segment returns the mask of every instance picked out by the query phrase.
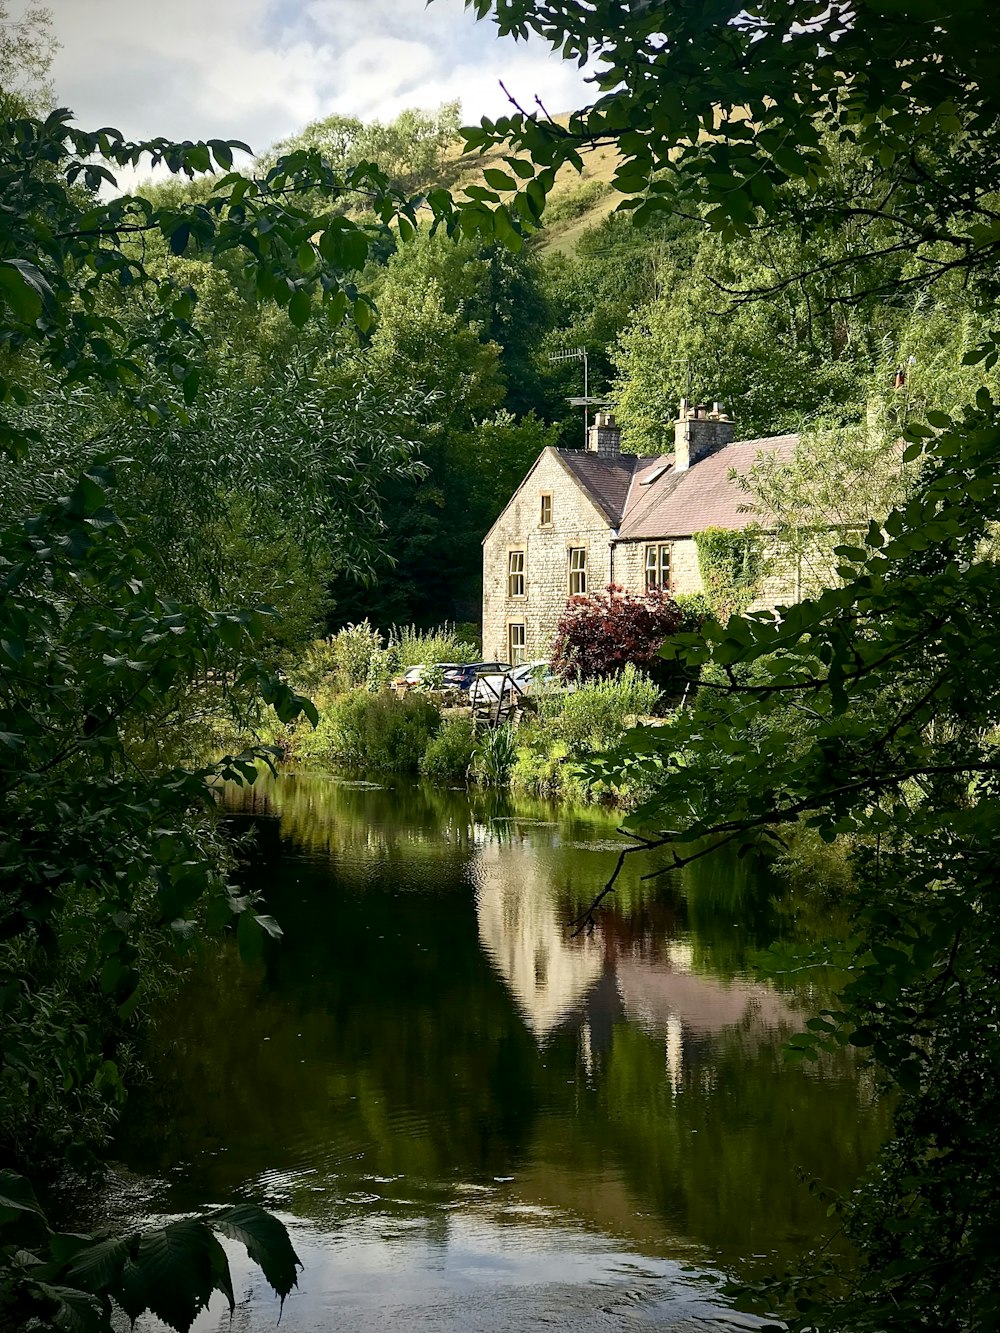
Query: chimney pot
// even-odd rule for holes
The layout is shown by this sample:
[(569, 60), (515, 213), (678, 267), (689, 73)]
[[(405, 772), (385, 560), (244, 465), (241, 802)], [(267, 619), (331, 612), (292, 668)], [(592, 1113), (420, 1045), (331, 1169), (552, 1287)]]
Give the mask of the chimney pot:
[(614, 416), (609, 412), (600, 411), (595, 414), (594, 422), (588, 429), (586, 451), (596, 453), (599, 457), (608, 458), (620, 456), (621, 429), (617, 426)]
[(732, 442), (734, 433), (734, 426), (720, 402), (712, 402), (711, 414), (705, 404), (700, 404), (692, 411), (686, 411), (687, 401), (682, 399), (680, 416), (674, 424), (674, 470), (678, 472), (686, 470), (695, 465), (699, 460)]

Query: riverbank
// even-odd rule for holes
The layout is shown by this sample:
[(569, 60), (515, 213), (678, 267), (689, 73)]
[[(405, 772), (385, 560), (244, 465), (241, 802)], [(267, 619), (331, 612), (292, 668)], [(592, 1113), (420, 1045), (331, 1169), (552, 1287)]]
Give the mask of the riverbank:
[(271, 743), (283, 759), (307, 770), (344, 771), (357, 775), (423, 777), (438, 783), (505, 789), (524, 795), (627, 807), (643, 798), (642, 781), (603, 782), (590, 767), (598, 755), (616, 748), (635, 725), (664, 725), (662, 692), (647, 675), (630, 665), (609, 679), (579, 682), (572, 690), (552, 689), (522, 697), (512, 719), (497, 727), (475, 723), (468, 691), (442, 689), (432, 668), (418, 687), (402, 689), (392, 683), (410, 666), (422, 662), (475, 660), (479, 649), (447, 627), (435, 631), (397, 630), (386, 640), (365, 623), (313, 644), (288, 669), (289, 682), (313, 701), (319, 718), (315, 728), (303, 719), (284, 726), (272, 714), (262, 717), (253, 736)]
[(284, 758), (307, 769), (342, 770), (361, 775), (420, 776), (439, 783), (506, 789), (523, 795), (626, 806), (642, 797), (639, 781), (615, 784), (599, 781), (586, 767), (597, 755), (617, 747), (633, 725), (663, 725), (651, 715), (659, 700), (659, 690), (639, 672), (629, 667), (618, 678), (584, 683), (571, 692), (556, 692), (537, 698), (525, 697), (513, 720), (498, 726), (477, 726), (466, 696), (445, 695), (432, 690), (397, 693), (386, 686), (374, 691), (359, 687), (344, 693), (317, 692), (314, 699), (320, 717), (316, 728), (300, 722), (290, 726), (270, 726), (265, 737), (278, 747)]

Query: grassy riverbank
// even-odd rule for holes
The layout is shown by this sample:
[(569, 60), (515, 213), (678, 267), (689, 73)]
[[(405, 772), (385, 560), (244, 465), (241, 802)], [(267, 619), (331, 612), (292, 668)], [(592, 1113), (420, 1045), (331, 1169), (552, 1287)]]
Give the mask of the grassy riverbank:
[(420, 776), (449, 785), (474, 784), (548, 798), (629, 805), (641, 794), (638, 782), (616, 786), (596, 781), (586, 766), (597, 754), (618, 746), (629, 728), (651, 717), (661, 704), (660, 690), (650, 679), (631, 665), (611, 679), (583, 682), (574, 690), (525, 698), (517, 723), (475, 731), (467, 692), (427, 689), (396, 692), (389, 683), (409, 666), (429, 662), (474, 660), (479, 648), (448, 626), (436, 631), (396, 630), (385, 640), (365, 622), (315, 643), (288, 670), (290, 680), (314, 701), (320, 717), (315, 729), (302, 720), (286, 727), (264, 717), (259, 732), (290, 761), (314, 768), (337, 768), (363, 774)]

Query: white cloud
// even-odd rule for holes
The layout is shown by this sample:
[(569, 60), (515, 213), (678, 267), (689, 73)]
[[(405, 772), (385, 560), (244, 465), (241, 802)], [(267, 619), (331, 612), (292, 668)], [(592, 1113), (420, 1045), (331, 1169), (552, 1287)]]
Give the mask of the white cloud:
[(50, 0), (61, 48), (52, 71), (60, 101), (70, 106), (83, 126), (115, 125), (130, 137), (242, 138), (259, 150), (331, 111), (388, 119), (407, 106), (429, 107), (459, 97), (467, 122), (509, 110), (499, 79), (527, 106), (538, 94), (551, 111), (565, 110), (589, 100), (579, 69), (551, 53), (545, 43), (500, 41), (491, 23), (477, 23), (458, 0), (371, 0)]

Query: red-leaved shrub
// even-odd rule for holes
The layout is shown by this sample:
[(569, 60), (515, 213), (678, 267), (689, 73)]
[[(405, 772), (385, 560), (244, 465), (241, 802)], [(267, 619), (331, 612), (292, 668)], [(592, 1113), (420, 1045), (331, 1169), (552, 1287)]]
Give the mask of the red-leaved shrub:
[(665, 590), (657, 589), (642, 595), (625, 591), (619, 585), (610, 585), (604, 592), (572, 596), (560, 621), (553, 647), (553, 664), (563, 675), (578, 680), (604, 679), (615, 674), (628, 663), (633, 663), (658, 679), (667, 665), (657, 654), (665, 639), (679, 630), (683, 620), (683, 612)]

